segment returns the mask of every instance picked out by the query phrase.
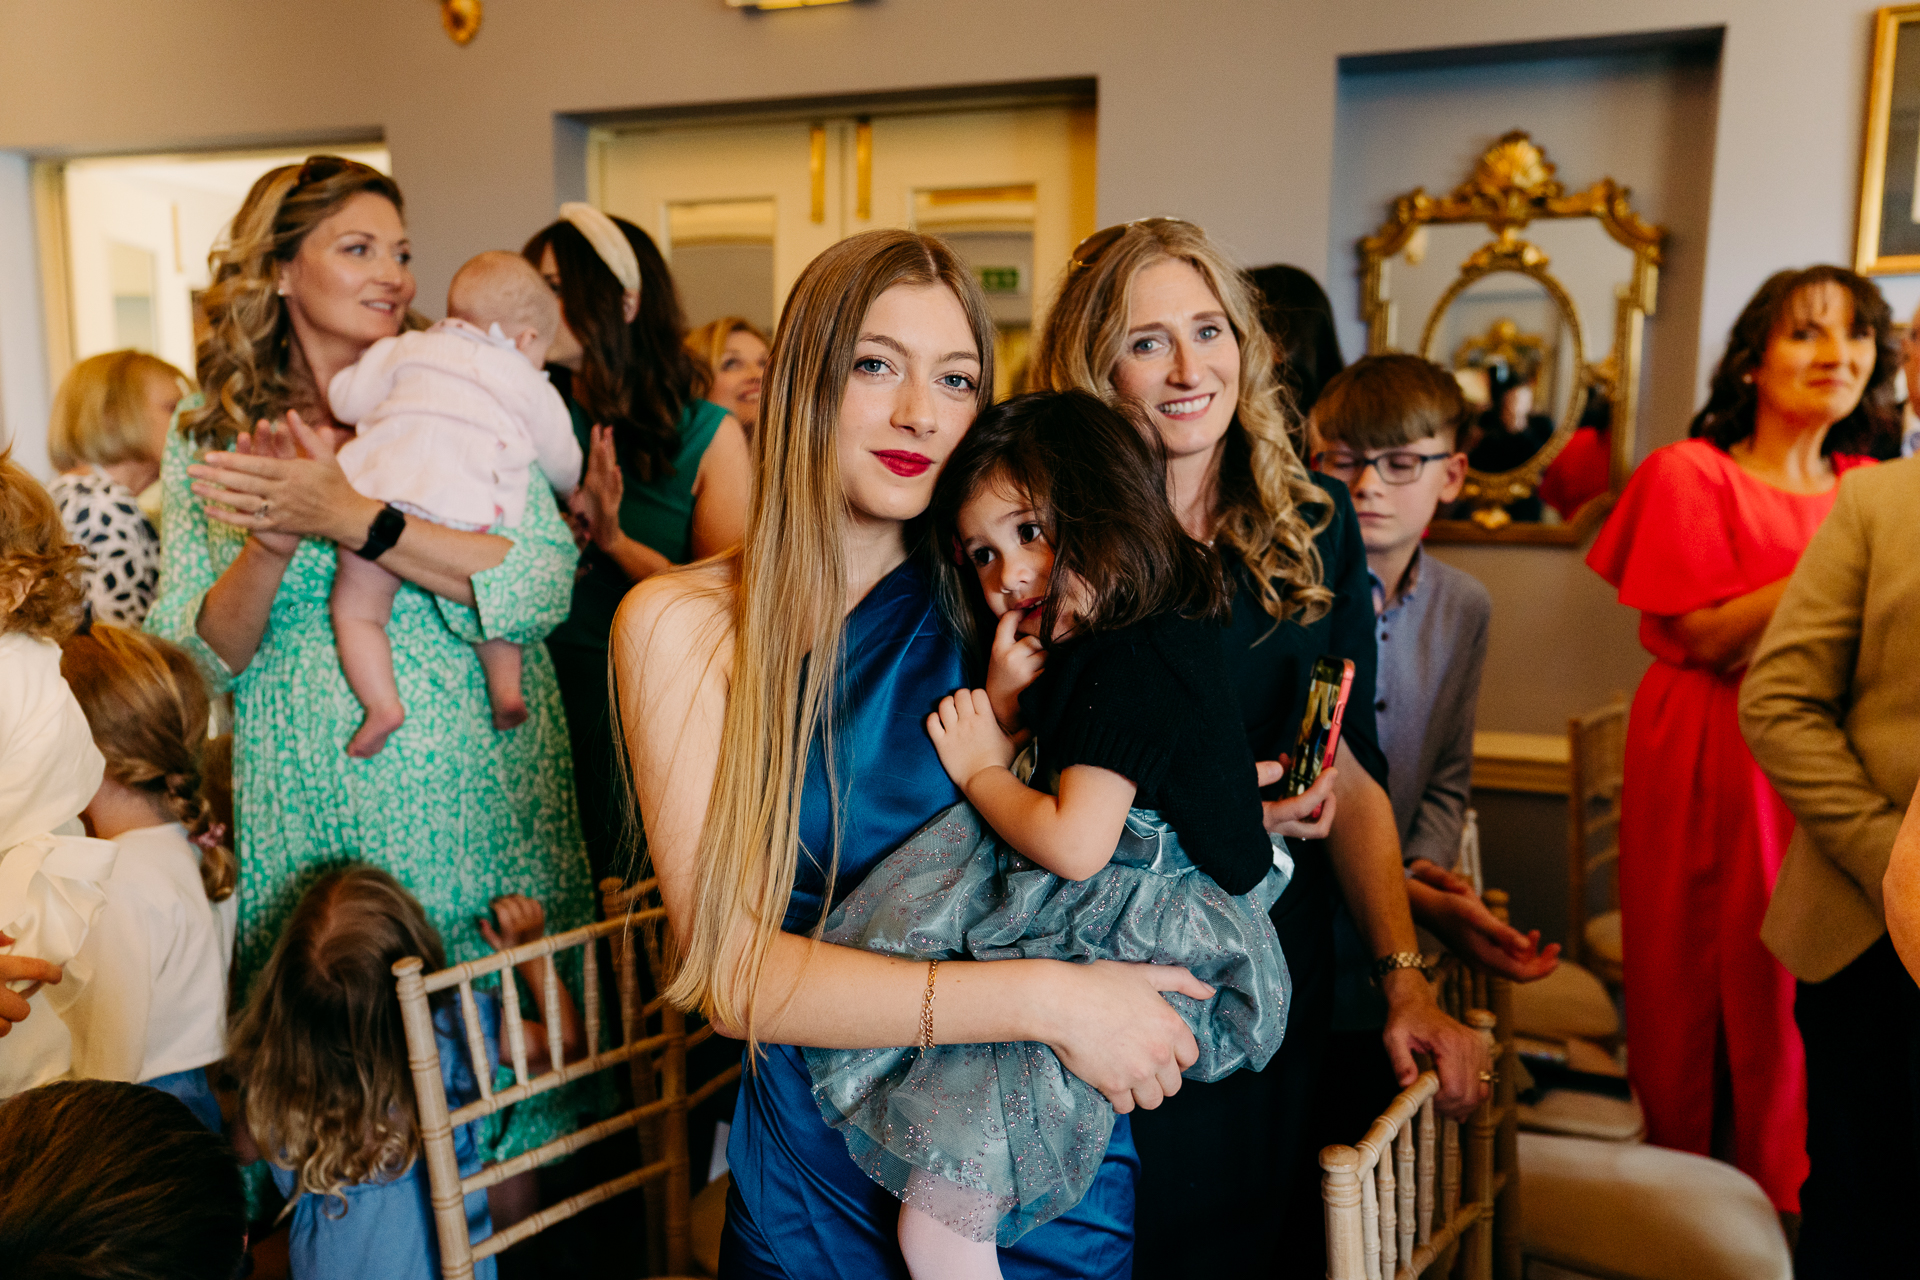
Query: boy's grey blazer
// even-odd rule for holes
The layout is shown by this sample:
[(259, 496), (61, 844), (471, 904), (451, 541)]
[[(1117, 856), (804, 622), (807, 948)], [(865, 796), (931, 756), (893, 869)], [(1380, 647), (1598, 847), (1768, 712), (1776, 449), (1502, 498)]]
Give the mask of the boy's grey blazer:
[(1851, 470), (1842, 478), (1834, 508), (1803, 556), (1749, 666), (1740, 693), (1741, 728), (1753, 754), (1798, 820), (1762, 928), (1762, 940), (1798, 979), (1823, 982), (1862, 954), (1886, 931), (1881, 883), (1898, 828), (1920, 775), (1920, 457)]

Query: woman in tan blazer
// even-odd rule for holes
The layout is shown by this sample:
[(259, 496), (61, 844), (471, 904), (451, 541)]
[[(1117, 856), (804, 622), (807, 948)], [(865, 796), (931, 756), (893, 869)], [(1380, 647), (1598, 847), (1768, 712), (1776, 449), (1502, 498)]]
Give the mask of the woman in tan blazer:
[[(1908, 929), (1920, 913), (1919, 847), (1902, 859), (1905, 878), (1889, 875), (1889, 862), (1920, 772), (1920, 458), (1850, 472), (1841, 482), (1835, 507), (1803, 555), (1752, 660), (1739, 698), (1743, 733), (1755, 757), (1798, 821), (1762, 926), (1762, 939), (1798, 980), (1795, 1009), (1807, 1059), (1810, 1174), (1801, 1192), (1803, 1223), (1795, 1267), (1799, 1279), (1907, 1274), (1913, 1265), (1906, 1224), (1920, 1195), (1920, 1168), (1911, 1157), (1920, 1135), (1920, 988), (1902, 965), (1887, 934), (1890, 915)], [(1883, 879), (1901, 886), (1899, 909), (1883, 893)], [(1908, 844), (1920, 843), (1909, 819)]]

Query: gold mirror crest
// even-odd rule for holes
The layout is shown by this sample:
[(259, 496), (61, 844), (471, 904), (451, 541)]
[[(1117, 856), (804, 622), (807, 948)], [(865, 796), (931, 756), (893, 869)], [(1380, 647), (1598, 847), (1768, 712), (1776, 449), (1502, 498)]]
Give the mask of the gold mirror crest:
[[(1362, 313), (1368, 327), (1370, 353), (1394, 349), (1398, 318), (1387, 271), (1389, 261), (1404, 253), (1406, 268), (1416, 268), (1433, 252), (1427, 228), (1438, 225), (1484, 224), (1491, 236), (1458, 261), (1456, 274), (1422, 322), (1417, 353), (1465, 369), (1475, 340), (1456, 341), (1447, 354), (1435, 351), (1448, 311), (1474, 283), (1506, 272), (1535, 281), (1557, 313), (1552, 340), (1534, 333), (1532, 359), (1505, 366), (1522, 372), (1535, 391), (1545, 391), (1557, 375), (1552, 399), (1565, 401), (1548, 438), (1524, 461), (1500, 471), (1470, 470), (1455, 518), (1435, 521), (1433, 536), (1440, 541), (1515, 541), (1575, 545), (1604, 517), (1632, 465), (1642, 325), (1655, 306), (1658, 273), (1666, 231), (1643, 220), (1631, 206), (1631, 190), (1606, 177), (1570, 194), (1557, 176), (1557, 167), (1526, 131), (1514, 129), (1487, 147), (1464, 182), (1442, 197), (1417, 188), (1391, 201), (1388, 220), (1358, 244), (1362, 265)], [(1611, 293), (1613, 314), (1582, 316), (1546, 250), (1522, 234), (1534, 222), (1591, 219), (1633, 257), (1621, 280), (1595, 282), (1589, 272), (1584, 294), (1592, 309), (1595, 292)], [(1535, 502), (1548, 469), (1568, 446), (1588, 409), (1592, 397), (1610, 450), (1607, 488), (1556, 525), (1542, 516), (1515, 518), (1509, 509)], [(1517, 358), (1523, 327), (1510, 317), (1478, 337), (1487, 343), (1511, 342)], [(1592, 360), (1582, 338), (1606, 334), (1612, 348)]]

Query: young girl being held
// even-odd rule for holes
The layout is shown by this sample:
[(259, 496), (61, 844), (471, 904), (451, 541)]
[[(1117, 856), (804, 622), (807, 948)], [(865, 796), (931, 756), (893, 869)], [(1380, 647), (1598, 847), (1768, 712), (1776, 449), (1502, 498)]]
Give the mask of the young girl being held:
[[(268, 1158), (277, 1187), (291, 1202), (290, 1257), (293, 1280), (438, 1280), (439, 1259), (393, 963), (410, 956), (421, 957), (430, 973), (446, 966), (443, 944), (415, 899), (389, 874), (366, 865), (350, 865), (325, 874), (305, 893), (259, 977), (233, 1036), (230, 1057), (240, 1084), (243, 1124), (235, 1142), (244, 1159)], [(450, 1111), (480, 1097), (475, 1071), (498, 1068), (500, 1003), (489, 991), (475, 996), (488, 1061), (471, 1064), (455, 989), (436, 995), (433, 1020)], [(514, 894), (492, 904), (499, 926), (482, 921), (481, 932), (495, 949), (508, 949), (545, 935), (541, 905)], [(583, 1038), (565, 984), (561, 984), (562, 1059), (580, 1055)], [(477, 1122), (454, 1129), (454, 1145), (461, 1177), (478, 1171)], [(470, 1239), (477, 1243), (494, 1231), (487, 1196), (477, 1192), (465, 1197)], [(548, 1027), (531, 1019), (524, 1024), (530, 1069), (545, 1071), (549, 1052)], [(543, 988), (545, 959), (520, 966), (520, 978), (536, 992)], [(493, 1280), (496, 1261), (488, 1257), (473, 1267), (478, 1280)]]
[[(969, 631), (981, 604), (996, 621), (984, 689), (958, 690), (927, 721), (943, 766), (967, 796), (880, 864), (826, 922), (826, 940), (929, 960), (921, 1046), (894, 1050), (807, 1050), (816, 1101), (869, 1175), (903, 1199), (899, 1241), (914, 1278), (999, 1275), (996, 1248), (1076, 1205), (1096, 1173), (1114, 1122), (1110, 1104), (1040, 1044), (940, 1045), (936, 1003), (939, 959), (1053, 958), (1181, 964), (1217, 991), (1210, 1001), (1167, 995), (1194, 1031), (1200, 1057), (1184, 1074), (1204, 1081), (1268, 1062), (1284, 1035), (1290, 981), (1267, 910), (1287, 883), (1293, 862), (1262, 826), (1255, 765), (1226, 685), (1216, 628), (1229, 603), (1220, 563), (1181, 530), (1163, 496), (1164, 465), (1143, 431), (1093, 396), (1071, 392), (1023, 396), (983, 413), (947, 462), (933, 500), (934, 538), (960, 562), (943, 584), (954, 620)], [(1031, 787), (1013, 772), (1017, 736), (1032, 732), (1037, 749)]]
[(72, 1036), (72, 1072), (75, 1077), (145, 1083), (178, 1096), (214, 1133), (221, 1130), (220, 1113), (204, 1068), (224, 1057), (227, 987), (235, 930), (237, 862), (201, 788), (210, 704), (199, 672), (183, 649), (136, 631), (99, 623), (63, 643), (60, 670), (76, 697), (106, 764), (104, 778), (84, 813), (92, 833), (119, 846), (101, 914), (69, 969), (69, 981), (51, 998)]

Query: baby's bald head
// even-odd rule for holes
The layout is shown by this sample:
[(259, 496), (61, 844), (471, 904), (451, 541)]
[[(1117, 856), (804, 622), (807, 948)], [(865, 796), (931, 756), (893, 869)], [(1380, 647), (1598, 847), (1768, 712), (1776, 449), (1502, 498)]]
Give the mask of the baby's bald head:
[(541, 359), (535, 359), (525, 343), (519, 344), (538, 367), (562, 322), (558, 300), (536, 269), (521, 256), (507, 251), (487, 251), (469, 260), (456, 273), (448, 291), (448, 316), (471, 323), (484, 331), (497, 322), (508, 337), (516, 337), (528, 329), (537, 334), (537, 351)]

